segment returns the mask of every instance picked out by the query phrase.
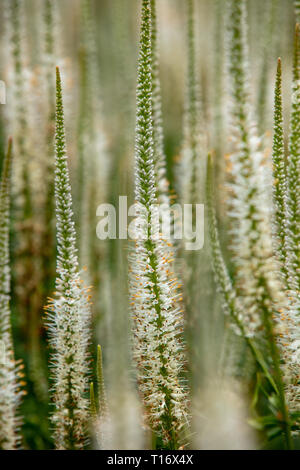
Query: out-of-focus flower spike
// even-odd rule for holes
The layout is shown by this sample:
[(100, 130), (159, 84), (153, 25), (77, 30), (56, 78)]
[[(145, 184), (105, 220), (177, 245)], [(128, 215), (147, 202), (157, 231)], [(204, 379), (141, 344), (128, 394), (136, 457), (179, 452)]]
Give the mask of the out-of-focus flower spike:
[(201, 158), (203, 155), (203, 150), (206, 146), (206, 138), (203, 129), (203, 123), (201, 119), (202, 109), (201, 110), (200, 89), (198, 78), (198, 74), (195, 33), (195, 0), (187, 0), (187, 37), (188, 59), (186, 78), (186, 91), (184, 117), (184, 134), (181, 183), (181, 198), (184, 203), (199, 203), (199, 192), (201, 185), (205, 180), (204, 174), (205, 164), (205, 157)]
[(100, 345), (98, 345), (97, 350), (97, 362), (96, 366), (97, 386), (97, 401), (94, 392), (94, 387), (92, 382), (90, 388), (91, 412), (92, 416), (93, 428), (99, 448), (102, 449), (108, 449), (111, 438), (111, 425), (106, 395), (104, 380), (103, 375), (103, 371), (102, 350)]
[[(229, 201), (232, 242), (231, 246), (234, 257), (235, 285), (238, 295), (243, 302), (243, 309), (249, 335), (260, 335), (262, 331), (263, 315), (266, 305), (269, 312), (273, 310), (273, 303), (276, 303), (278, 308), (282, 301), (282, 292), (277, 277), (277, 265), (274, 259), (271, 232), (271, 224), (269, 206), (269, 196), (266, 192), (266, 176), (260, 139), (258, 138), (249, 91), (248, 50), (246, 34), (246, 2), (242, 0), (238, 2), (234, 0), (228, 0), (228, 24), (227, 63), (231, 104), (231, 129), (233, 144), (231, 172), (231, 189)], [(261, 285), (265, 286), (263, 291)]]
[[(138, 383), (145, 410), (145, 419), (150, 428), (162, 441), (164, 448), (175, 449), (179, 448), (180, 431), (186, 423), (187, 392), (181, 381), (184, 364), (183, 344), (181, 339), (182, 319), (176, 290), (171, 282), (170, 271), (171, 257), (160, 234), (156, 216), (157, 190), (155, 175), (153, 131), (153, 103), (152, 99), (153, 83), (152, 65), (153, 55), (151, 37), (152, 20), (151, 7), (151, 0), (142, 0), (142, 16), (138, 70), (136, 132), (135, 179), (135, 193), (137, 204), (136, 244), (131, 257), (131, 280), (130, 284), (134, 341), (134, 349), (133, 353), (138, 375)], [(145, 229), (146, 238), (140, 236), (143, 229)]]
[[(95, 292), (95, 302), (97, 306), (101, 296), (102, 304), (98, 306), (102, 312), (106, 310), (108, 302), (102, 302), (105, 297), (104, 292), (108, 277), (106, 271), (103, 267), (107, 261), (107, 249), (100, 244), (93, 228), (96, 223), (96, 212), (98, 204), (105, 202), (108, 196), (108, 190), (107, 179), (109, 175), (110, 163), (108, 158), (107, 139), (102, 109), (102, 101), (101, 84), (99, 80), (97, 37), (93, 13), (93, 3), (88, 0), (81, 0), (80, 4), (81, 18), (80, 24), (81, 30), (80, 81), (80, 102), (78, 128), (77, 203), (79, 242), (79, 260), (81, 266), (87, 266), (88, 270), (84, 273), (87, 284), (100, 285), (99, 291)], [(101, 259), (101, 271), (99, 268)]]
[(265, 25), (262, 31), (261, 43), (262, 47), (261, 61), (258, 85), (257, 102), (257, 113), (258, 135), (263, 137), (267, 144), (268, 135), (266, 132), (270, 127), (268, 108), (269, 102), (268, 86), (270, 71), (270, 52), (271, 48), (270, 46), (272, 43), (272, 50), (278, 50), (278, 43), (277, 26), (279, 18), (278, 17), (280, 10), (278, 0), (264, 1), (264, 17), (262, 20)]
[(0, 358), (0, 449), (5, 450), (14, 450), (19, 446), (21, 438), (20, 431), (20, 419), (18, 415), (18, 407), (20, 403), (21, 393), (18, 375), (18, 369), (14, 357), (14, 351), (11, 327), (10, 292), (10, 281), (9, 238), (10, 216), (10, 200), (12, 153), (12, 140), (9, 138), (7, 153), (4, 162), (1, 179), (0, 194), (0, 349), (1, 353)]
[(97, 350), (97, 381), (98, 397), (99, 411), (101, 415), (107, 415), (108, 411), (107, 401), (106, 396), (104, 380), (103, 373), (102, 349), (100, 345), (98, 345)]
[(291, 433), (281, 369), (277, 338), (276, 321), (281, 310), (287, 307), (283, 286), (278, 271), (278, 265), (273, 254), (269, 195), (266, 192), (266, 178), (261, 143), (257, 136), (256, 124), (254, 119), (249, 89), (247, 26), (246, 1), (228, 0), (228, 55), (227, 60), (231, 99), (231, 124), (233, 140), (232, 168), (231, 173), (232, 178), (230, 202), (231, 206), (230, 216), (232, 229), (232, 250), (234, 254), (235, 286), (239, 300), (242, 306), (243, 322), (247, 336), (258, 341), (267, 358), (266, 362), (272, 364), (279, 406), (283, 417), (287, 449), (292, 447)]
[(219, 238), (217, 224), (217, 220), (214, 205), (214, 197), (212, 187), (213, 176), (212, 175), (213, 170), (212, 167), (212, 158), (209, 153), (207, 163), (206, 190), (206, 200), (208, 205), (209, 229), (211, 249), (215, 275), (219, 289), (222, 294), (224, 301), (224, 311), (231, 316), (234, 320), (238, 319), (239, 313), (236, 303), (237, 302), (232, 283), (225, 264), (222, 253)]

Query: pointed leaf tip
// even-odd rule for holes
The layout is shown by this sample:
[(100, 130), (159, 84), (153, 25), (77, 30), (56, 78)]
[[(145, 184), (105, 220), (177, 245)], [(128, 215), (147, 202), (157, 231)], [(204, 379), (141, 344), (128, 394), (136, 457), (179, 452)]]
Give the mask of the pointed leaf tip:
[(56, 68), (56, 77), (57, 83), (61, 83), (61, 80), (60, 69), (57, 65)]
[(211, 169), (213, 162), (213, 157), (211, 152), (210, 151), (207, 155), (207, 163), (208, 169)]
[(282, 65), (281, 60), (280, 56), (277, 60), (277, 73), (280, 73), (281, 74)]

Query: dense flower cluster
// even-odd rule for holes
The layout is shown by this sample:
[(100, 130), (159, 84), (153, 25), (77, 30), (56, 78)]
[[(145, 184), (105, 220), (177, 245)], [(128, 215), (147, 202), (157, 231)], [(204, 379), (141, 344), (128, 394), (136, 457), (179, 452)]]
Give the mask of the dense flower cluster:
[(195, 4), (194, 0), (188, 0), (187, 5), (187, 32), (188, 60), (186, 78), (187, 83), (186, 88), (184, 117), (184, 132), (182, 164), (180, 169), (181, 173), (180, 177), (181, 183), (181, 196), (184, 203), (199, 203), (200, 191), (201, 185), (204, 181), (206, 142), (204, 130), (204, 123), (202, 119), (202, 113), (200, 95), (200, 90), (198, 76), (198, 70), (196, 58), (197, 56), (195, 36)]
[(229, 204), (230, 204), (231, 233), (232, 239), (231, 245), (234, 257), (236, 285), (237, 291), (242, 300), (247, 334), (251, 336), (258, 334), (263, 322), (263, 311), (272, 312), (274, 302), (279, 305), (282, 301), (281, 291), (276, 274), (277, 269), (273, 254), (269, 205), (269, 196), (266, 192), (266, 177), (261, 142), (258, 137), (249, 99), (248, 57), (246, 34), (246, 1), (229, 0), (229, 21), (227, 49), (228, 74), (230, 79), (231, 111), (231, 134), (233, 142), (231, 173), (232, 180)]
[[(137, 94), (136, 157), (135, 171), (136, 183), (135, 191), (137, 203), (136, 244), (131, 259), (131, 288), (132, 314), (134, 326), (134, 357), (138, 371), (138, 380), (146, 411), (146, 419), (154, 431), (162, 437), (166, 445), (178, 446), (178, 433), (186, 419), (186, 392), (181, 382), (184, 363), (183, 347), (181, 338), (182, 326), (182, 316), (178, 302), (180, 295), (177, 290), (177, 281), (172, 274), (173, 261), (166, 242), (159, 234), (159, 225), (155, 216), (157, 195), (154, 160), (153, 128), (152, 97), (153, 84), (152, 67), (151, 19), (151, 0), (143, 0)], [(147, 239), (142, 239), (141, 230), (146, 227)], [(142, 210), (142, 206), (147, 210)]]
[(12, 450), (17, 448), (20, 438), (19, 432), (20, 422), (17, 411), (21, 396), (20, 385), (18, 375), (21, 374), (14, 358), (14, 350), (11, 331), (10, 288), (9, 240), (10, 198), (10, 184), (12, 152), (12, 143), (10, 140), (1, 179), (0, 196), (0, 342), (1, 346), (0, 369), (0, 449), (5, 450)]
[(88, 295), (88, 289), (84, 287), (78, 268), (78, 263), (75, 244), (76, 236), (73, 219), (71, 191), (67, 163), (61, 81), (59, 69), (57, 67), (56, 84), (56, 138), (55, 185), (57, 240), (57, 270), (55, 299), (51, 300), (48, 307), (51, 344), (53, 349), (52, 359), (53, 373), (53, 392), (54, 408), (52, 419), (54, 426), (54, 435), (56, 447), (60, 449), (82, 448), (85, 443), (89, 404), (85, 394), (88, 389), (88, 348), (90, 337), (90, 305)]

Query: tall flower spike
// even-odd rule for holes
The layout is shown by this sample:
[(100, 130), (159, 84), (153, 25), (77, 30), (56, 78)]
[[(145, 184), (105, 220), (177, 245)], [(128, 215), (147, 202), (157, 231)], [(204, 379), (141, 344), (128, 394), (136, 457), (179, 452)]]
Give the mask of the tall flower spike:
[[(15, 153), (19, 164), (15, 166), (18, 173), (16, 180), (17, 186), (17, 195), (20, 200), (19, 203), (20, 207), (17, 213), (22, 222), (23, 228), (25, 218), (28, 223), (32, 216), (32, 203), (30, 183), (29, 161), (28, 146), (27, 142), (28, 126), (26, 106), (26, 80), (24, 68), (24, 43), (22, 23), (24, 12), (24, 2), (21, 0), (12, 0), (8, 2), (8, 6), (11, 50), (14, 70), (13, 75), (13, 87), (14, 93), (12, 98), (15, 115), (12, 121), (14, 125), (14, 134), (16, 134), (15, 145)], [(24, 230), (23, 239), (23, 244), (26, 244), (26, 255), (32, 248), (32, 234)], [(19, 300), (20, 308), (25, 308), (21, 305), (27, 305), (29, 293), (24, 291), (24, 297)], [(25, 267), (21, 268), (23, 271), (29, 270), (27, 260), (24, 260)], [(26, 286), (22, 286), (22, 280), (20, 275), (19, 286), (26, 291)], [(23, 276), (28, 280), (28, 272)]]
[(214, 205), (214, 195), (212, 189), (212, 179), (213, 181), (212, 172), (213, 172), (212, 167), (211, 155), (208, 155), (206, 185), (206, 199), (208, 207), (208, 212), (209, 230), (211, 250), (214, 272), (218, 288), (223, 298), (224, 312), (232, 317), (233, 321), (238, 324), (243, 320), (240, 314), (240, 308), (237, 307), (237, 301), (230, 277), (228, 273), (222, 253), (220, 243), (217, 225), (217, 220)]
[(80, 71), (80, 88), (78, 130), (78, 187), (77, 191), (78, 195), (79, 225), (80, 232), (79, 233), (80, 242), (79, 251), (79, 259), (81, 263), (89, 265), (90, 252), (89, 234), (90, 226), (89, 221), (90, 185), (91, 153), (93, 151), (95, 132), (95, 104), (98, 103), (98, 87), (95, 88), (97, 73), (97, 61), (95, 58), (93, 24), (91, 9), (91, 2), (86, 0), (82, 0), (80, 4), (81, 22), (81, 36)]
[[(21, 0), (12, 0), (6, 2), (8, 6), (8, 25), (10, 37), (10, 52), (13, 66), (12, 85), (12, 107), (7, 107), (13, 111), (10, 124), (13, 128), (11, 132), (14, 137), (15, 170), (13, 174), (14, 182), (12, 189), (14, 196), (12, 200), (14, 208), (14, 223), (16, 234), (14, 265), (16, 293), (15, 297), (16, 307), (20, 320), (26, 333), (23, 340), (30, 351), (27, 359), (35, 364), (39, 354), (35, 353), (33, 345), (37, 338), (33, 335), (37, 330), (37, 321), (40, 309), (36, 305), (37, 294), (41, 290), (37, 287), (40, 277), (37, 267), (37, 246), (39, 242), (39, 237), (36, 231), (36, 225), (34, 221), (35, 208), (32, 196), (33, 178), (35, 171), (31, 167), (31, 163), (34, 159), (30, 152), (31, 128), (28, 114), (29, 110), (27, 99), (28, 82), (25, 65), (27, 57), (26, 55), (24, 27), (25, 11), (25, 2)], [(30, 367), (34, 372), (30, 375), (35, 383), (37, 367)]]
[(184, 132), (182, 180), (182, 199), (184, 203), (198, 203), (199, 193), (199, 183), (204, 180), (201, 170), (205, 169), (205, 159), (201, 159), (202, 150), (205, 145), (205, 140), (201, 124), (201, 115), (200, 92), (198, 80), (198, 73), (196, 60), (195, 23), (195, 0), (187, 0), (187, 19), (188, 49), (187, 79), (184, 119)]
[[(215, 22), (214, 29), (214, 58), (214, 87), (213, 118), (214, 122), (213, 131), (213, 143), (216, 153), (216, 166), (217, 188), (224, 183), (224, 160), (223, 156), (224, 138), (224, 131), (225, 127), (224, 118), (224, 23), (223, 19), (224, 15), (224, 0), (214, 0), (214, 7)], [(218, 194), (219, 199), (218, 208), (222, 202), (222, 194)]]
[[(143, 0), (138, 72), (137, 95), (135, 176), (135, 190), (137, 205), (137, 230), (135, 248), (131, 258), (131, 299), (134, 334), (134, 359), (137, 367), (139, 388), (142, 396), (146, 413), (146, 420), (156, 435), (162, 439), (165, 448), (179, 448), (179, 432), (186, 420), (186, 390), (181, 384), (181, 377), (184, 360), (181, 338), (182, 320), (178, 302), (176, 279), (171, 277), (172, 267), (172, 260), (159, 233), (156, 210), (157, 194), (153, 156), (153, 132), (152, 93), (153, 89), (151, 27), (151, 0)], [(146, 229), (141, 233), (142, 228)]]
[(9, 450), (16, 449), (20, 440), (19, 428), (20, 424), (20, 420), (17, 414), (17, 409), (21, 398), (21, 394), (17, 377), (18, 371), (14, 357), (14, 353), (11, 328), (10, 311), (10, 280), (9, 247), (10, 191), (10, 180), (12, 152), (12, 142), (10, 139), (2, 173), (0, 192), (0, 348), (1, 352), (0, 361), (0, 449), (5, 450)]
[(273, 256), (270, 217), (268, 209), (269, 199), (263, 190), (265, 186), (265, 176), (263, 170), (262, 152), (253, 120), (248, 85), (248, 54), (246, 36), (246, 1), (229, 0), (228, 68), (231, 85), (232, 108), (231, 110), (232, 132), (234, 140), (234, 152), (232, 156), (232, 194), (231, 198), (232, 248), (234, 254), (236, 286), (244, 317), (243, 323), (247, 337), (255, 336), (268, 352), (267, 361), (271, 363), (274, 370), (274, 379), (284, 423), (286, 444), (289, 449), (292, 445), (289, 422), (287, 415), (279, 354), (275, 337), (274, 318), (278, 317), (279, 310), (286, 307), (283, 287), (279, 280), (277, 265)]
[(53, 369), (53, 394), (54, 408), (52, 419), (54, 426), (54, 441), (57, 449), (79, 449), (84, 448), (89, 409), (89, 402), (85, 395), (88, 390), (88, 347), (90, 339), (90, 308), (87, 290), (83, 285), (78, 270), (77, 250), (75, 246), (76, 236), (73, 219), (71, 190), (67, 162), (61, 80), (58, 67), (56, 73), (56, 143), (55, 176), (56, 221), (57, 231), (57, 270), (55, 299), (51, 300), (47, 308), (49, 315), (50, 338), (53, 349), (52, 359)]
[(284, 281), (288, 283), (288, 275), (286, 267), (286, 226), (287, 222), (286, 217), (287, 212), (286, 203), (286, 194), (287, 188), (285, 164), (284, 141), (283, 119), (282, 104), (282, 76), (281, 59), (278, 59), (276, 79), (274, 105), (274, 125), (273, 148), (272, 154), (273, 166), (273, 189), (274, 211), (274, 225), (275, 247), (280, 267), (284, 277)]
[[(197, 59), (196, 36), (196, 6), (198, 2), (194, 0), (187, 0), (186, 5), (186, 38), (187, 58), (185, 78), (186, 84), (184, 110), (184, 119), (181, 178), (181, 203), (186, 204), (191, 204), (195, 205), (203, 202), (205, 193), (205, 171), (207, 148), (206, 135), (204, 128)], [(211, 352), (215, 349), (211, 342), (217, 337), (213, 331), (213, 322), (211, 312), (213, 308), (212, 281), (212, 270), (207, 255), (207, 251), (198, 249), (193, 250), (185, 249), (184, 254), (184, 294), (186, 309), (186, 320), (185, 337), (188, 343), (189, 376), (192, 391), (196, 389), (208, 376), (213, 358)], [(193, 209), (185, 217), (184, 223), (191, 227), (196, 225), (196, 215)], [(206, 239), (206, 226), (204, 226), (204, 239)]]
[(295, 34), (293, 74), (292, 93), (292, 106), (290, 122), (290, 126), (289, 145), (287, 163), (287, 201), (288, 229), (287, 238), (288, 262), (287, 266), (293, 287), (296, 291), (300, 291), (300, 161), (299, 157), (300, 151), (300, 63), (300, 55), (299, 24), (297, 24)]
[(264, 11), (260, 13), (263, 14), (262, 23), (264, 27), (262, 31), (261, 44), (262, 48), (261, 59), (261, 63), (259, 75), (257, 98), (257, 110), (258, 132), (259, 136), (262, 136), (270, 126), (268, 108), (269, 103), (268, 100), (268, 89), (270, 65), (270, 50), (278, 50), (277, 39), (277, 30), (279, 6), (279, 0), (264, 1)]

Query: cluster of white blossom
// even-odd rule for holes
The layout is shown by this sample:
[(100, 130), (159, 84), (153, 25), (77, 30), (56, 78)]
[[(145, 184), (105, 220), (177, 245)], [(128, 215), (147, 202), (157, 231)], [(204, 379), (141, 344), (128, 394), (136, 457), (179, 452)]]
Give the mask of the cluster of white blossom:
[[(156, 216), (157, 190), (154, 159), (152, 96), (153, 85), (152, 64), (151, 19), (151, 0), (142, 0), (142, 18), (137, 93), (136, 155), (135, 172), (135, 190), (137, 205), (136, 232), (135, 248), (131, 257), (131, 301), (134, 332), (134, 358), (137, 366), (139, 387), (146, 411), (146, 420), (157, 434), (161, 436), (166, 444), (178, 446), (178, 433), (186, 420), (186, 391), (182, 383), (182, 377), (184, 362), (184, 355), (182, 339), (182, 313), (179, 306), (181, 295), (178, 291), (179, 285), (172, 271), (173, 260), (168, 245), (159, 232), (159, 222)], [(147, 237), (142, 236), (146, 231)]]
[(56, 110), (56, 148), (55, 171), (55, 185), (57, 240), (57, 270), (55, 299), (51, 300), (47, 309), (49, 314), (48, 324), (53, 352), (51, 361), (53, 369), (53, 394), (54, 408), (52, 416), (54, 431), (55, 444), (58, 449), (82, 448), (84, 446), (88, 421), (89, 402), (85, 395), (88, 389), (88, 349), (90, 337), (90, 305), (88, 291), (80, 277), (75, 243), (76, 237), (73, 219), (72, 201), (65, 145), (65, 137), (61, 82), (59, 69), (57, 67)]

